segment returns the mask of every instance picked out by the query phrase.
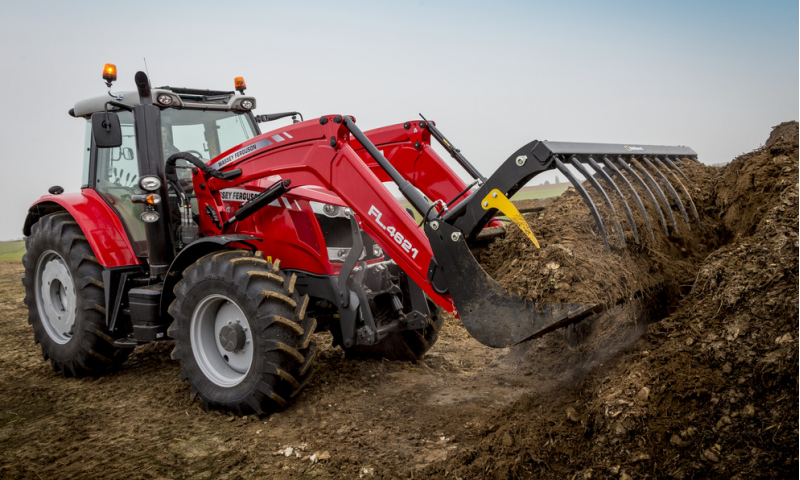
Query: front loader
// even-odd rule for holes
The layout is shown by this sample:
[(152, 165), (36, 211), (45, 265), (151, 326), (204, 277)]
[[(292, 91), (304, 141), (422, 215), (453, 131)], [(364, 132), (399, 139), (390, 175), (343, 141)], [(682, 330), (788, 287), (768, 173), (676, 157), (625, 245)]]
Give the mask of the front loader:
[[(635, 243), (639, 241), (637, 227), (613, 175), (632, 193), (652, 235), (648, 213), (628, 178), (644, 188), (665, 229), (664, 209), (677, 229), (671, 207), (655, 179), (667, 186), (688, 225), (685, 208), (667, 175), (676, 181), (681, 160), (697, 157), (691, 148), (578, 144), (534, 141), (516, 151), (489, 177), (482, 176), (433, 124), (424, 118), (363, 133), (350, 115), (326, 115), (261, 133), (258, 123), (297, 114), (253, 115), (257, 100), (244, 94), (244, 81), (237, 78), (236, 92), (152, 86), (144, 72), (136, 73), (136, 92), (110, 93), (116, 67), (106, 66), (109, 96), (77, 102), (70, 115), (87, 120), (87, 152), (82, 192), (64, 195), (58, 186), (31, 206), (24, 228), (26, 239), (25, 273), (26, 301), (36, 341), (55, 370), (70, 376), (98, 375), (121, 364), (135, 345), (174, 338), (173, 358), (181, 362), (181, 376), (207, 408), (262, 413), (285, 407), (311, 378), (316, 347), (310, 336), (318, 327), (331, 330), (335, 343), (352, 356), (367, 355), (416, 361), (435, 343), (442, 321), (441, 308), (458, 315), (471, 335), (489, 347), (513, 345), (599, 312), (601, 305), (530, 303), (508, 293), (484, 272), (470, 251), (487, 226), (497, 226), (501, 214), (517, 224), (536, 244), (536, 238), (509, 198), (538, 174), (557, 168), (584, 197), (607, 247), (625, 248), (625, 235), (618, 219), (613, 223), (620, 242), (610, 242), (599, 210), (567, 164), (574, 166), (614, 210), (597, 177), (622, 198)], [(475, 180), (467, 185), (435, 154), (430, 139), (438, 141)], [(395, 183), (416, 216), (385, 188), (386, 180)]]

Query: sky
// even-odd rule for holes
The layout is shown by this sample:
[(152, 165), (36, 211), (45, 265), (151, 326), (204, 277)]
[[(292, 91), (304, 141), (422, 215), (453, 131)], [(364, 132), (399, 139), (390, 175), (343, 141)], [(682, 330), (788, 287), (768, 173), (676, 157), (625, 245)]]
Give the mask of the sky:
[(5, 204), (0, 240), (20, 238), (28, 206), (56, 183), (68, 192), (80, 190), (85, 123), (66, 114), (76, 101), (106, 93), (101, 71), (105, 62), (117, 64), (119, 79), (114, 89), (134, 90), (133, 74), (147, 66), (152, 84), (230, 90), (237, 75), (245, 77), (249, 94), (259, 99), (256, 114), (297, 110), (307, 119), (326, 114), (354, 114), (362, 131), (414, 119), (420, 111), (438, 127), (486, 177), (515, 150), (533, 140), (692, 146), (704, 164), (724, 163), (765, 143), (772, 126), (798, 118), (798, 1), (790, 1), (524, 1), (369, 1), (305, 2), (241, 1), (230, 4), (200, 0), (174, 2), (143, 0), (124, 4), (95, 1), (29, 1), (4, 6), (0, 24), (0, 91), (4, 92), (4, 114), (0, 119), (4, 174), (0, 178), (0, 200)]

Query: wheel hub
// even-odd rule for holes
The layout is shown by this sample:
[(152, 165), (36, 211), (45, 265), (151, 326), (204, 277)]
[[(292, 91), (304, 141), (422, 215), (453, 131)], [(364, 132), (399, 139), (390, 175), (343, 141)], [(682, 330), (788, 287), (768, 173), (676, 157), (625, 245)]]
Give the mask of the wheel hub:
[(66, 344), (72, 337), (76, 318), (77, 302), (74, 282), (71, 274), (66, 264), (60, 255), (53, 251), (47, 251), (41, 255), (37, 264), (35, 290), (38, 311), (48, 336), (54, 341), (60, 344)]
[(222, 347), (225, 351), (232, 352), (236, 352), (242, 349), (245, 345), (247, 338), (244, 330), (240, 323), (234, 323), (232, 324), (223, 326), (219, 334), (219, 340)]
[(213, 294), (205, 297), (195, 306), (190, 325), (190, 342), (195, 359), (200, 369), (209, 380), (221, 387), (232, 387), (242, 382), (250, 370), (254, 356), (250, 326), (246, 317), (239, 306), (232, 300), (224, 295)]

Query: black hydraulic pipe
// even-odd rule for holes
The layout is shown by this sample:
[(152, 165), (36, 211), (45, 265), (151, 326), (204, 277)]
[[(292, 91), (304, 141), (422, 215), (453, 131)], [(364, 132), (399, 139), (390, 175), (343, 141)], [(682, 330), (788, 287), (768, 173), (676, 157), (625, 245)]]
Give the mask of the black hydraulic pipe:
[(666, 197), (656, 181), (648, 171), (637, 162), (634, 162), (632, 157), (631, 165), (632, 165), (636, 168), (649, 183), (653, 191), (662, 204), (672, 225), (674, 233), (678, 232), (677, 223), (672, 212), (672, 210)]
[(443, 135), (438, 129), (438, 128), (429, 121), (420, 113), (420, 117), (424, 119), (425, 128), (431, 132), (431, 134), (448, 152), (474, 179), (480, 179), (483, 183), (487, 179), (461, 154), (459, 149), (455, 148)]
[(590, 184), (600, 193), (604, 201), (611, 211), (615, 223), (615, 227), (618, 233), (622, 246), (625, 247), (626, 243), (624, 239), (624, 233), (616, 213), (615, 208), (609, 198), (605, 191), (599, 183), (580, 162), (577, 158), (573, 156), (570, 161), (574, 167), (578, 170), (581, 175), (585, 177)]
[(587, 159), (589, 164), (606, 183), (608, 185), (614, 190), (621, 199), (625, 212), (633, 233), (636, 245), (640, 243), (637, 227), (630, 208), (621, 190), (611, 178), (593, 158), (590, 155)]
[(649, 215), (640, 197), (627, 178), (619, 170), (608, 157), (604, 156), (601, 160), (612, 173), (619, 178), (631, 194), (631, 195), (635, 202), (640, 213), (645, 221), (648, 231), (652, 239), (655, 240)]
[(653, 206), (658, 215), (660, 222), (664, 231), (665, 235), (669, 235), (667, 223), (660, 206), (657, 200), (651, 190), (638, 174), (624, 160), (620, 155), (616, 159), (619, 164), (634, 180), (642, 189), (645, 193), (648, 199)]
[(563, 163), (557, 158), (554, 159), (554, 164), (559, 171), (568, 179), (582, 197), (589, 208), (602, 236), (606, 250), (610, 250), (608, 239), (605, 228), (596, 206), (589, 195), (580, 183)]
[(281, 181), (279, 180), (260, 193), (249, 201), (243, 204), (223, 225), (223, 229), (237, 221), (241, 221), (249, 217), (274, 200), (280, 197), (288, 191), (291, 180), (287, 179)]
[(476, 179), (471, 183), (463, 190), (446, 204), (448, 208), (455, 202), (465, 194), (471, 190), (477, 183), (479, 179)]
[(222, 172), (212, 168), (189, 152), (180, 152), (172, 155), (166, 160), (164, 170), (166, 179), (180, 198), (183, 205), (188, 205), (187, 196), (181, 185), (177, 176), (176, 164), (179, 159), (186, 160), (205, 173), (216, 178), (226, 180), (235, 178), (241, 175), (241, 169), (236, 169), (228, 171)]
[(404, 197), (408, 200), (417, 211), (423, 215), (427, 215), (426, 220), (432, 220), (439, 216), (437, 212), (431, 209), (423, 194), (400, 174), (356, 125), (350, 117), (344, 116), (343, 121), (344, 124), (355, 138), (384, 170), (399, 188)]
[(227, 180), (236, 178), (242, 174), (241, 169), (237, 169), (226, 171), (220, 171), (211, 167), (207, 164), (192, 154), (187, 152), (180, 152), (172, 155), (165, 161), (165, 174), (168, 180), (177, 181), (176, 166), (177, 160), (181, 159), (187, 161), (208, 175), (218, 179)]

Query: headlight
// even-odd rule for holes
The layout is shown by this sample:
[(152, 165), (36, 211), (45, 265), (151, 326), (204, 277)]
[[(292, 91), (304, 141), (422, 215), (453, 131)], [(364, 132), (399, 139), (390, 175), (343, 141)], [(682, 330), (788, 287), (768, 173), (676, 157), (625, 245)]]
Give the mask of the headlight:
[(383, 256), (383, 252), (381, 247), (377, 244), (374, 244), (372, 249), (373, 257), (378, 258)]
[(140, 179), (140, 186), (143, 190), (150, 191), (154, 191), (158, 190), (161, 186), (161, 181), (159, 177), (155, 176), (145, 176)]
[(168, 94), (159, 94), (157, 98), (158, 103), (162, 105), (168, 106), (172, 104), (174, 100), (172, 96)]
[(153, 223), (159, 220), (159, 214), (153, 211), (145, 211), (140, 216), (141, 220), (147, 223)]

